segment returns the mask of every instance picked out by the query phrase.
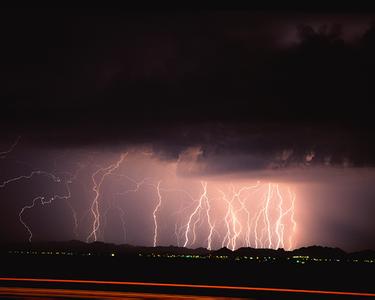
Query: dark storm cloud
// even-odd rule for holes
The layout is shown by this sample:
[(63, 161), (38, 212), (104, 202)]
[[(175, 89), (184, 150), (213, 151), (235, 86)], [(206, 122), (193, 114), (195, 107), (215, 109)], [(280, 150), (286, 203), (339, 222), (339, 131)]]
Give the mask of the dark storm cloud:
[(222, 168), (247, 169), (280, 168), (301, 165), (373, 166), (374, 140), (373, 114), (368, 105), (374, 94), (371, 72), (375, 63), (373, 52), (375, 41), (371, 14), (284, 12), (277, 11), (170, 13), (131, 13), (83, 16), (65, 11), (59, 14), (55, 11), (34, 11), (26, 13), (12, 11), (2, 19), (5, 31), (0, 93), (2, 102), (1, 121), (4, 135), (23, 135), (23, 141), (54, 147), (64, 146), (150, 144), (162, 156), (175, 159), (186, 148), (194, 146), (201, 147), (205, 156), (226, 157), (235, 153), (236, 159), (221, 164)]

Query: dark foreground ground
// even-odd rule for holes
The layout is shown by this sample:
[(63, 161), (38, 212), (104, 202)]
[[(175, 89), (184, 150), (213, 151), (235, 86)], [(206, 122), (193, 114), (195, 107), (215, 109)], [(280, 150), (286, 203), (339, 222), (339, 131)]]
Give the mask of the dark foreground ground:
[[(318, 263), (305, 264), (279, 263), (265, 263), (242, 261), (224, 260), (140, 257), (85, 256), (13, 255), (1, 255), (0, 260), (0, 278), (44, 278), (113, 281), (187, 284), (200, 285), (258, 287), (338, 291), (366, 293), (375, 293), (375, 268), (373, 264), (336, 263)], [(87, 283), (61, 282), (57, 283), (35, 282), (15, 282), (1, 280), (0, 288), (44, 288), (139, 293), (179, 295), (242, 297), (257, 299), (321, 299), (359, 299), (363, 296), (329, 295), (283, 293), (268, 291), (257, 292), (231, 289), (203, 288), (195, 288), (180, 286), (112, 285), (97, 283)]]

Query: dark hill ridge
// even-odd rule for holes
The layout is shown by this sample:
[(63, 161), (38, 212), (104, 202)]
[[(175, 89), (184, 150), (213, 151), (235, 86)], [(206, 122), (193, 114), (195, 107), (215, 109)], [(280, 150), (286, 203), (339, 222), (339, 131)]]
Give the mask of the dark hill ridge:
[(106, 243), (98, 241), (90, 243), (74, 240), (69, 241), (61, 241), (22, 243), (0, 244), (0, 252), (6, 253), (13, 251), (56, 252), (70, 252), (75, 254), (79, 253), (104, 254), (115, 253), (121, 255), (162, 255), (160, 256), (169, 255), (184, 256), (188, 255), (217, 257), (222, 256), (231, 258), (240, 257), (263, 257), (284, 258), (296, 256), (306, 256), (323, 259), (327, 258), (334, 259), (357, 259), (361, 260), (370, 259), (375, 259), (375, 251), (370, 249), (357, 252), (347, 253), (339, 248), (315, 246), (304, 247), (290, 251), (287, 251), (281, 248), (277, 250), (271, 249), (267, 249), (243, 247), (233, 251), (225, 247), (217, 250), (209, 250), (205, 248), (199, 248), (193, 249), (175, 246), (159, 246), (155, 247), (135, 246), (126, 244), (118, 245), (111, 243)]
[(349, 253), (348, 256), (349, 258), (354, 259), (362, 259), (362, 260), (366, 259), (370, 259), (375, 260), (375, 251), (373, 250), (368, 250), (370, 249), (366, 250), (365, 250), (357, 252)]
[(231, 256), (235, 253), (226, 247), (224, 247), (220, 249), (212, 252), (212, 255), (221, 256)]
[(292, 251), (293, 255), (308, 256), (310, 256), (318, 258), (334, 258), (338, 259), (343, 258), (348, 254), (339, 248), (335, 248), (318, 246), (311, 246), (309, 247), (303, 247)]
[(233, 252), (236, 256), (265, 256), (280, 257), (284, 257), (288, 252), (289, 254), (292, 252), (285, 251), (285, 250), (281, 248), (277, 250), (264, 248), (255, 248), (243, 247), (238, 249)]

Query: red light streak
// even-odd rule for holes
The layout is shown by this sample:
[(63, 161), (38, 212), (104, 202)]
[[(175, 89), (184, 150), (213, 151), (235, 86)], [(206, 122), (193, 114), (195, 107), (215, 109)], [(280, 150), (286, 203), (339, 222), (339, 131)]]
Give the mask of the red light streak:
[(204, 289), (217, 289), (222, 290), (245, 291), (275, 292), (282, 293), (316, 294), (327, 295), (357, 296), (364, 297), (375, 297), (375, 293), (356, 292), (340, 291), (313, 290), (305, 289), (278, 288), (262, 287), (235, 286), (215, 285), (189, 284), (165, 283), (132, 282), (126, 281), (111, 281), (89, 280), (81, 280), (59, 279), (48, 279), (26, 278), (18, 278), (2, 277), (0, 281), (7, 282), (5, 281), (18, 282), (29, 282), (52, 283), (67, 283), (90, 284), (113, 285), (135, 286), (154, 287), (168, 287), (181, 288)]

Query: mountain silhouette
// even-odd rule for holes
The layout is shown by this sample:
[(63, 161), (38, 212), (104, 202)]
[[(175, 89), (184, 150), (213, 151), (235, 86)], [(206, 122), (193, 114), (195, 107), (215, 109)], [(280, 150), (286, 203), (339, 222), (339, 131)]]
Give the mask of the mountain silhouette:
[(281, 248), (276, 250), (272, 249), (253, 248), (249, 247), (243, 247), (233, 251), (225, 247), (215, 250), (209, 250), (202, 247), (194, 249), (175, 246), (160, 246), (154, 247), (136, 246), (125, 244), (118, 245), (111, 243), (107, 243), (99, 241), (88, 243), (77, 240), (71, 240), (69, 241), (50, 241), (26, 243), (16, 243), (2, 244), (0, 248), (0, 252), (5, 253), (11, 251), (64, 252), (70, 252), (75, 254), (86, 253), (103, 255), (115, 253), (119, 255), (155, 255), (163, 256), (168, 255), (185, 256), (189, 255), (194, 256), (208, 256), (212, 257), (223, 256), (230, 258), (239, 257), (263, 257), (284, 258), (296, 256), (307, 256), (315, 258), (347, 259), (368, 260), (375, 260), (375, 251), (369, 249), (351, 253), (347, 253), (341, 249), (336, 247), (327, 247), (314, 245), (308, 247), (304, 247), (290, 251), (285, 250)]

